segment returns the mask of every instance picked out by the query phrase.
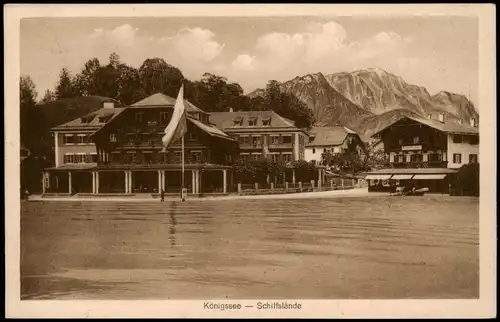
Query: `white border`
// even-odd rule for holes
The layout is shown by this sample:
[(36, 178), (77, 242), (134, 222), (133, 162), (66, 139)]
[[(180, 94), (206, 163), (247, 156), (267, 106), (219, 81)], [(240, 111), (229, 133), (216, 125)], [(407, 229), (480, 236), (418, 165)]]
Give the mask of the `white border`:
[[(32, 5), (4, 5), (5, 51), (5, 178), (9, 185), (5, 186), (6, 286), (6, 317), (13, 317), (317, 317), (429, 317), (492, 317), (496, 315), (496, 192), (496, 124), (496, 97), (495, 6), (491, 4), (373, 5), (336, 5), (230, 4), (196, 4), (130, 5), (126, 4), (86, 5), (81, 4), (65, 5)], [(19, 182), (19, 73), (19, 22), (22, 17), (129, 17), (146, 16), (157, 17), (176, 16), (293, 16), (339, 16), (396, 17), (421, 15), (444, 16), (448, 15), (467, 16), (478, 16), (479, 23), (479, 103), (483, 117), (480, 126), (481, 143), (480, 148), (481, 162), (480, 237), (480, 300), (306, 300), (301, 301), (303, 308), (299, 311), (259, 311), (255, 309), (246, 309), (234, 312), (210, 311), (203, 310), (203, 301), (20, 301), (20, 281), (19, 277), (20, 241), (19, 231), (20, 217), (19, 189), (13, 182)], [(241, 304), (258, 302), (242, 300)]]

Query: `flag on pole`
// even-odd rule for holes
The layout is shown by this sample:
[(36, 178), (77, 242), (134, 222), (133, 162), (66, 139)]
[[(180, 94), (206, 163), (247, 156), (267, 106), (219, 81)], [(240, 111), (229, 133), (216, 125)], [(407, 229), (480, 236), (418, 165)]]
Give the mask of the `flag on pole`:
[(172, 117), (168, 125), (164, 130), (165, 134), (162, 138), (163, 146), (164, 144), (163, 151), (164, 153), (170, 145), (183, 137), (187, 130), (186, 116), (184, 104), (183, 91), (183, 84), (179, 91), (177, 99), (175, 104)]

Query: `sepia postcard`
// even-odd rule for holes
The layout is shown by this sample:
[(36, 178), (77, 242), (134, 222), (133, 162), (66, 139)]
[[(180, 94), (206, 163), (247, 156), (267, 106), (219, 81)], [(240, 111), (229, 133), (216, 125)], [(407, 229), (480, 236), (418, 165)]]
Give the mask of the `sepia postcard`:
[(344, 317), (496, 317), (496, 79), (495, 6), (490, 4), (381, 5), (286, 4), (40, 5), (4, 5), (5, 89), (5, 268), (6, 316), (15, 318), (178, 317), (182, 318), (295, 317), (327, 318)]

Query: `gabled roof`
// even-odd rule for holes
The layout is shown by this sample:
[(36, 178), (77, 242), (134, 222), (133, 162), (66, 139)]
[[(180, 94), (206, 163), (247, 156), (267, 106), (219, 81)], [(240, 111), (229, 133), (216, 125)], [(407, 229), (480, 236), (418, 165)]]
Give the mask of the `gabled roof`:
[(344, 126), (335, 126), (331, 127), (313, 127), (310, 132), (310, 136), (314, 139), (306, 145), (307, 147), (322, 146), (334, 146), (343, 144), (348, 134), (358, 135), (357, 133), (350, 129)]
[(225, 133), (217, 128), (213, 126), (205, 124), (201, 122), (200, 121), (190, 117), (187, 117), (187, 119), (200, 129), (205, 132), (211, 136), (217, 137), (229, 140), (235, 140), (229, 136)]
[[(129, 106), (132, 107), (157, 107), (174, 106), (176, 102), (176, 99), (166, 95), (162, 93), (156, 93), (137, 102)], [(206, 113), (194, 105), (187, 100), (184, 100), (185, 107), (187, 112), (193, 112)]]
[(445, 133), (471, 134), (479, 134), (479, 130), (477, 127), (473, 127), (467, 124), (459, 124), (450, 122), (448, 123), (444, 123), (434, 120), (416, 116), (405, 116), (396, 120), (385, 127), (379, 130), (371, 136), (372, 137), (376, 135), (385, 130), (396, 123), (406, 118), (425, 125)]
[[(271, 128), (298, 129), (295, 125), (294, 122), (279, 115), (273, 111), (239, 111), (237, 112), (214, 112), (210, 113), (210, 121), (218, 127), (224, 130), (239, 129)], [(250, 126), (248, 122), (250, 120), (255, 120), (257, 124)], [(264, 125), (263, 121), (271, 120), (269, 125)], [(241, 121), (241, 125), (235, 123), (236, 119)]]
[(122, 113), (126, 108), (122, 107), (116, 107), (112, 108), (102, 108), (96, 111), (87, 114), (63, 124), (52, 128), (53, 131), (58, 130), (70, 130), (75, 128), (85, 130), (85, 129), (94, 130), (101, 127), (105, 124), (113, 119), (118, 115)]

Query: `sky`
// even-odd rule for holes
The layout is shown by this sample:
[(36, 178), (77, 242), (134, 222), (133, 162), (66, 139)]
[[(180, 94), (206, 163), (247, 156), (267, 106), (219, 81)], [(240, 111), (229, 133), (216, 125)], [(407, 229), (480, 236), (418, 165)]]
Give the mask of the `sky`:
[(181, 17), (119, 18), (26, 18), (21, 20), (20, 49), (21, 74), (30, 76), (35, 84), (40, 99), (46, 89), (54, 89), (61, 69), (66, 66), (73, 74), (80, 72), (87, 60), (97, 57), (102, 64), (107, 64), (110, 53), (117, 52), (122, 62), (138, 68), (146, 58), (159, 57), (179, 68), (188, 79), (197, 80), (206, 72), (217, 74), (241, 85), (246, 93), (265, 86), (269, 80), (287, 81), (297, 76), (320, 72), (327, 74), (370, 68), (381, 68), (402, 78), (408, 83), (426, 87), (431, 95), (443, 90), (466, 95), (475, 103), (478, 97), (478, 18), (456, 16), (391, 18), (359, 16), (344, 17), (334, 16), (313, 16), (303, 17), (291, 16), (287, 17)]

